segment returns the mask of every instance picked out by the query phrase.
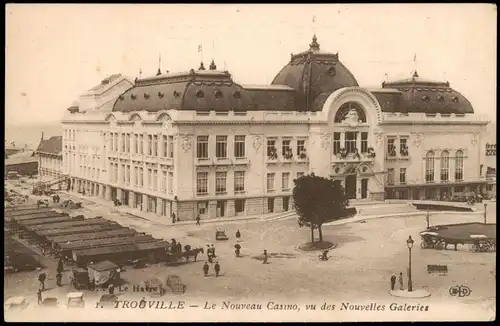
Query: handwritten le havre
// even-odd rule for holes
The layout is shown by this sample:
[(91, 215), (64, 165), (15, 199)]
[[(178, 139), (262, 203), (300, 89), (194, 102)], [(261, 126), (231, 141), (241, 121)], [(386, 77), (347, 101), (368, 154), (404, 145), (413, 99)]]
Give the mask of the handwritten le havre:
[(496, 318), (496, 6), (483, 4), (277, 5), (87, 5), (11, 4), (6, 6), (6, 101), (4, 199), (4, 313), (6, 321), (112, 322), (117, 321), (167, 322), (188, 321), (482, 321)]

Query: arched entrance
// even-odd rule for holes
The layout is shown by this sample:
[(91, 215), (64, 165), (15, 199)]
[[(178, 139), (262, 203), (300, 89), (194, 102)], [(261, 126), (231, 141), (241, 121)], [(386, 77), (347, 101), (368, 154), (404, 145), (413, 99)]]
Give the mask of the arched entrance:
[(362, 199), (366, 199), (368, 194), (367, 195), (368, 189), (368, 179), (362, 179), (361, 182), (361, 197)]

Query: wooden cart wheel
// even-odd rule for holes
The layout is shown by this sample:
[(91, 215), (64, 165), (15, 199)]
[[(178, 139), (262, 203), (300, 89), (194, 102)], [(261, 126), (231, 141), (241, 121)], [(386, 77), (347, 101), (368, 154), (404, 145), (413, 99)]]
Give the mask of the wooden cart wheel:
[(470, 246), (470, 250), (473, 252), (477, 252), (479, 251), (479, 247), (475, 244), (473, 244)]
[(422, 249), (426, 249), (430, 247), (429, 246), (427, 242), (426, 241), (422, 241), (424, 242), (421, 242), (421, 247)]

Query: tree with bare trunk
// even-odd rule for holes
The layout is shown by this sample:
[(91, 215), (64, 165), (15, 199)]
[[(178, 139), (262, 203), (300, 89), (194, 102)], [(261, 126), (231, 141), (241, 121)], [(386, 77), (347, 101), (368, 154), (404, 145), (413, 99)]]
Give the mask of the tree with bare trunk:
[(315, 176), (313, 172), (312, 174), (303, 176), (294, 180), (293, 198), (294, 202), (294, 207), (298, 215), (298, 223), (300, 227), (309, 227), (311, 230), (311, 241), (314, 245), (314, 230), (317, 229), (319, 234), (319, 243), (323, 242), (322, 224), (342, 218), (346, 216), (348, 201), (343, 188), (340, 184), (336, 183), (331, 179)]

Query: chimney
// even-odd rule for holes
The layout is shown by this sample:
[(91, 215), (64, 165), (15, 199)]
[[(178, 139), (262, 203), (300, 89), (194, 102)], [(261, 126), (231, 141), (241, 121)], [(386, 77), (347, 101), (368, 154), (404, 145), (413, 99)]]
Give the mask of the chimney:
[(43, 142), (44, 138), (44, 132), (42, 132), (41, 135), (41, 139)]

